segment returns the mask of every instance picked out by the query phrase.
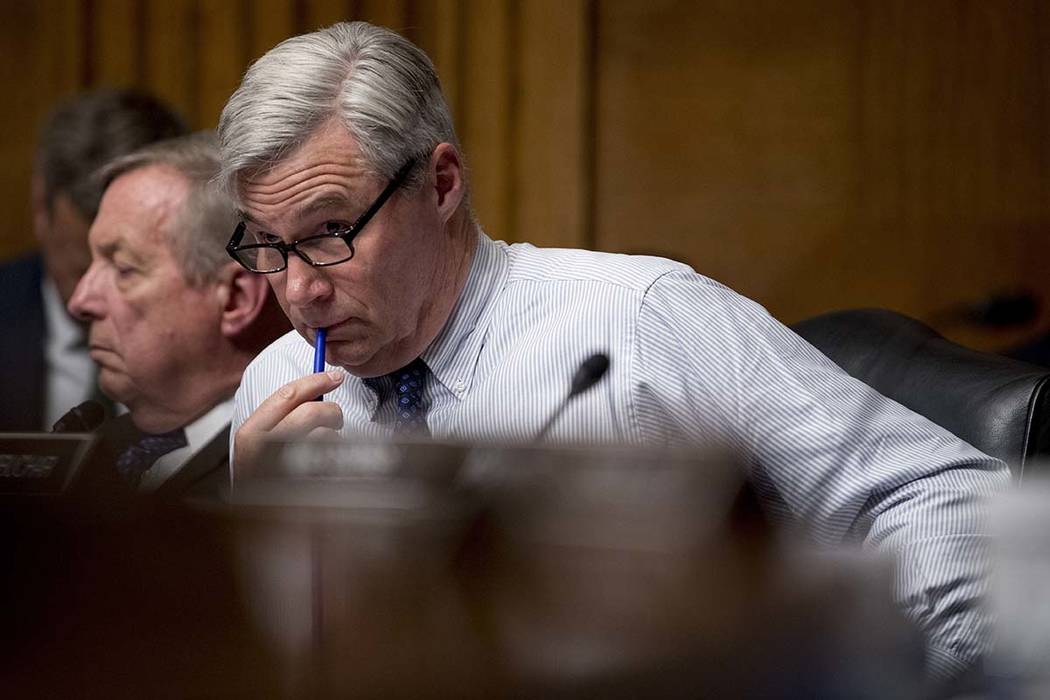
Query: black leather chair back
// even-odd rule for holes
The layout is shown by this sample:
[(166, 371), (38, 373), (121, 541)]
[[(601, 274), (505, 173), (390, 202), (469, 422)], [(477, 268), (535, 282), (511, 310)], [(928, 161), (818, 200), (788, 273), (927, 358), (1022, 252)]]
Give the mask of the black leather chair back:
[(896, 312), (880, 309), (859, 309), (827, 313), (795, 324), (793, 329), (852, 376), (943, 427), (984, 452), (1006, 461), (1018, 481), (1034, 461), (1050, 455), (1050, 370), (1002, 356), (976, 351), (949, 341), (925, 324)]

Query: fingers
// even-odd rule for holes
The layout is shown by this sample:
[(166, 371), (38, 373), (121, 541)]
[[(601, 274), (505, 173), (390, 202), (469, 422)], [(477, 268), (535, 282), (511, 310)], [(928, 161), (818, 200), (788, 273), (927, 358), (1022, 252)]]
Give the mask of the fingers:
[(276, 426), (270, 432), (270, 436), (285, 438), (294, 438), (307, 435), (316, 429), (326, 429), (333, 432), (341, 429), (343, 425), (343, 416), (341, 408), (336, 403), (328, 401), (322, 402), (310, 401), (296, 407)]
[(326, 427), (317, 427), (305, 435), (306, 439), (311, 440), (317, 439), (326, 440), (333, 440), (340, 437), (340, 433), (336, 430)]
[(335, 402), (318, 402), (310, 401), (295, 408), (274, 429), (267, 431), (252, 430), (247, 421), (237, 430), (234, 442), (234, 458), (231, 467), (237, 478), (244, 478), (256, 465), (265, 447), (268, 438), (294, 439), (304, 436), (309, 439), (316, 438), (336, 437), (343, 424), (342, 409)]
[(249, 432), (262, 432), (272, 430), (298, 408), (340, 385), (346, 376), (344, 372), (336, 370), (308, 375), (284, 385), (264, 401), (259, 406), (242, 424), (241, 430)]
[(342, 383), (346, 375), (343, 371), (333, 370), (328, 372), (308, 375), (283, 386), (259, 405), (257, 409), (239, 427), (234, 440), (234, 474), (240, 474), (256, 461), (265, 443), (265, 438), (271, 435), (292, 438), (309, 434), (316, 429), (336, 431), (342, 427), (343, 419), (341, 408), (333, 402), (317, 402), (315, 398), (334, 389)]

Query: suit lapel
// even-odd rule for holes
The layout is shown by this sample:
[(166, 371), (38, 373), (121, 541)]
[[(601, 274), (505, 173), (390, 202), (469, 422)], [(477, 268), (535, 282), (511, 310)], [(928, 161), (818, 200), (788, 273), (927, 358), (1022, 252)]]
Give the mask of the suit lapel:
[(46, 370), (46, 325), (41, 287), (42, 263), (37, 255), (3, 266), (0, 275), (0, 319), (4, 324), (5, 332), (0, 341), (0, 388), (5, 400), (0, 403), (0, 430), (41, 431), (44, 418), (47, 391)]
[(160, 486), (155, 493), (158, 497), (168, 499), (177, 499), (196, 484), (219, 471), (228, 471), (228, 464), (230, 427), (228, 425), (222, 430), (216, 436), (185, 464)]

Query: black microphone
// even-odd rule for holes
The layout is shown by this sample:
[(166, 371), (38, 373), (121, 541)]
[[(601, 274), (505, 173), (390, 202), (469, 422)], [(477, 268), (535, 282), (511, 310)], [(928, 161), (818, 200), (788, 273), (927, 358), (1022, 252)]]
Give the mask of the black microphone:
[(1007, 329), (1024, 326), (1035, 321), (1039, 317), (1041, 303), (1039, 297), (1029, 290), (1005, 290), (993, 293), (982, 299), (957, 303), (933, 313), (929, 319), (930, 325), (955, 325), (964, 324), (993, 329)]
[(93, 400), (88, 400), (71, 409), (53, 424), (52, 433), (92, 432), (105, 421), (105, 410), (101, 403)]
[(544, 438), (572, 400), (588, 390), (600, 381), (607, 372), (610, 364), (608, 356), (603, 353), (596, 353), (581, 363), (573, 377), (569, 393), (559, 404), (554, 412), (534, 437), (532, 443), (538, 443)]
[(991, 296), (984, 300), (969, 305), (966, 316), (969, 321), (974, 324), (988, 327), (1003, 328), (1025, 325), (1035, 320), (1039, 313), (1039, 299), (1033, 293), (1023, 290), (1015, 292), (1002, 292)]

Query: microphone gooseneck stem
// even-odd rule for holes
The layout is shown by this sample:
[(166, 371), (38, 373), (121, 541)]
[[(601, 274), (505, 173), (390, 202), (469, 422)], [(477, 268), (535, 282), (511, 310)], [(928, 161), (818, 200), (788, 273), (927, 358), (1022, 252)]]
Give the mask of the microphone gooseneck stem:
[(600, 381), (608, 371), (609, 365), (609, 357), (603, 353), (596, 353), (583, 361), (577, 369), (571, 383), (569, 392), (533, 438), (533, 444), (539, 443), (544, 439), (573, 399), (587, 391)]
[(572, 394), (561, 401), (553, 414), (547, 420), (540, 430), (537, 433), (533, 439), (534, 444), (542, 441), (569, 404)]

